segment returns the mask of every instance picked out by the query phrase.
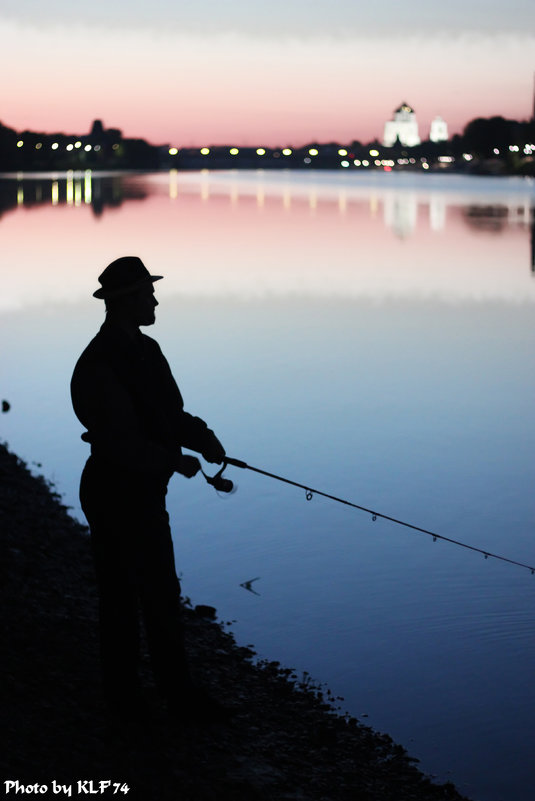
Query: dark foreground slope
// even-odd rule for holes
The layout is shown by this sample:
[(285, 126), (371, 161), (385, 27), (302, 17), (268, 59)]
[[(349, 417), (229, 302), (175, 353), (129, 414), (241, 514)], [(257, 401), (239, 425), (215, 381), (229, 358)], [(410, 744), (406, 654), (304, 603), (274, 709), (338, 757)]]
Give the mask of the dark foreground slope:
[[(170, 729), (145, 675), (155, 719), (146, 735), (118, 732), (108, 726), (100, 700), (96, 627), (97, 603), (87, 530), (72, 519), (43, 479), (33, 477), (17, 458), (0, 445), (0, 546), (1, 550), (0, 603), (4, 647), (0, 673), (3, 745), (0, 755), (1, 791), (6, 794), (6, 780), (47, 786), (38, 797), (81, 798), (90, 794), (102, 798), (112, 798), (114, 785), (99, 792), (101, 779), (129, 785), (129, 794), (116, 793), (117, 797), (155, 801), (166, 798), (175, 801), (298, 801), (435, 801), (461, 798), (452, 785), (436, 786), (419, 772), (402, 747), (354, 720), (335, 713), (318, 692), (297, 682), (294, 674), (275, 663), (254, 664), (250, 649), (238, 647), (229, 632), (191, 608), (186, 608), (188, 645), (198, 678), (225, 702), (239, 708), (231, 725)], [(71, 794), (54, 792), (53, 781), (71, 788)], [(27, 797), (12, 786), (8, 797)], [(78, 787), (78, 780), (95, 782)]]

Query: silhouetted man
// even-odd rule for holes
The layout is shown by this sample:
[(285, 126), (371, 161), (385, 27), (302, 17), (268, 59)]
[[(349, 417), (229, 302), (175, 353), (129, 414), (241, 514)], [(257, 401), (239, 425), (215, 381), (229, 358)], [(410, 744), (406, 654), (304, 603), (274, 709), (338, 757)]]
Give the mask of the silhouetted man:
[(91, 453), (82, 475), (80, 493), (82, 507), (89, 523), (100, 596), (101, 658), (106, 699), (113, 712), (128, 716), (135, 715), (139, 704), (138, 668), (138, 604), (142, 610), (156, 682), (175, 715), (208, 714), (218, 706), (192, 686), (184, 648), (180, 604), (180, 586), (175, 570), (173, 548), (165, 502), (168, 481), (175, 471), (192, 478), (201, 467), (196, 457), (181, 453), (181, 445), (199, 452), (208, 462), (221, 463), (226, 455), (222, 445), (203, 420), (184, 411), (182, 397), (157, 342), (140, 332), (139, 327), (154, 324), (156, 305), (153, 283), (162, 277), (150, 275), (139, 257), (124, 257), (113, 261), (98, 278), (101, 286), (93, 295), (105, 301), (107, 319), (78, 360), (72, 377), (71, 392), (75, 414), (87, 430), (81, 437), (91, 445)]

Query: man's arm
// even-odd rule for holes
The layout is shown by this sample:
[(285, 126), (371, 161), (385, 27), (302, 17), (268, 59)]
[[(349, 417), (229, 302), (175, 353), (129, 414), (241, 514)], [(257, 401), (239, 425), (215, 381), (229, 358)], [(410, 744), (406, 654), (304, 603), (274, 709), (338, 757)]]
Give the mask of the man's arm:
[(186, 412), (182, 412), (182, 428), (184, 432), (181, 443), (183, 446), (201, 453), (205, 460), (212, 463), (221, 463), (225, 456), (225, 450), (218, 439), (213, 432), (202, 419), (193, 416)]

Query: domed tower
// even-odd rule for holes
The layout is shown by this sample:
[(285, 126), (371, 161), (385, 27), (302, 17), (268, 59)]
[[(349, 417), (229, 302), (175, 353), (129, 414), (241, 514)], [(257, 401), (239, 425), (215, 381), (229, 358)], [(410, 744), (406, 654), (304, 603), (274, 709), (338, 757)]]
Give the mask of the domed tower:
[(398, 141), (403, 145), (407, 147), (412, 147), (421, 143), (419, 135), (417, 122), (414, 110), (406, 103), (402, 103), (400, 107), (395, 110), (393, 119), (385, 123), (383, 139), (383, 145), (386, 147), (392, 147)]
[(448, 129), (447, 124), (439, 115), (432, 120), (431, 125), (429, 139), (433, 142), (447, 141), (449, 137), (448, 136)]

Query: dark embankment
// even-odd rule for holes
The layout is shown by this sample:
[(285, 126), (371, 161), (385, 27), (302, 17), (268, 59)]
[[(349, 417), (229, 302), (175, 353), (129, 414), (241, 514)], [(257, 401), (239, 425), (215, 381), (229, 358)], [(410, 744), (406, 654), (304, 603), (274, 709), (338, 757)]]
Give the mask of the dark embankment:
[[(47, 785), (46, 796), (53, 796), (53, 781), (72, 786), (72, 797), (82, 797), (76, 782), (93, 779), (95, 795), (100, 779), (129, 784), (127, 798), (181, 801), (282, 801), (291, 799), (334, 801), (433, 801), (462, 798), (452, 785), (437, 786), (420, 773), (402, 747), (389, 738), (335, 712), (317, 691), (300, 684), (292, 672), (274, 663), (254, 664), (251, 650), (239, 647), (223, 626), (186, 607), (188, 646), (197, 677), (221, 700), (238, 708), (231, 724), (171, 729), (151, 687), (147, 668), (144, 677), (154, 719), (147, 734), (120, 732), (108, 726), (100, 700), (97, 642), (97, 602), (87, 530), (73, 520), (43, 479), (35, 478), (17, 458), (0, 445), (1, 614), (3, 629), (3, 656), (1, 668), (3, 749), (0, 755), (2, 791), (6, 792), (5, 780)], [(107, 789), (97, 797), (110, 798), (114, 787)]]

